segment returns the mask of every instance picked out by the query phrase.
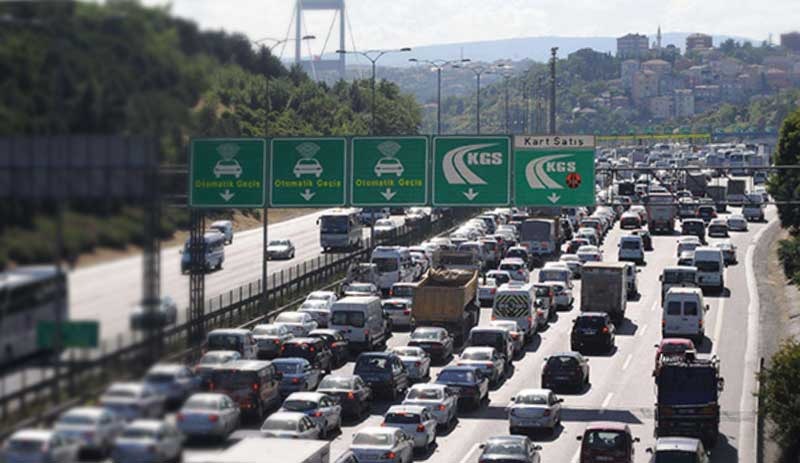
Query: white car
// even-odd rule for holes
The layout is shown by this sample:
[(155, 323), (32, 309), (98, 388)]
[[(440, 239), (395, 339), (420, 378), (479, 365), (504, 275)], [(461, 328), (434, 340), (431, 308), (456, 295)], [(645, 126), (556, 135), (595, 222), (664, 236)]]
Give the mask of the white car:
[(177, 427), (185, 435), (191, 437), (212, 437), (224, 440), (239, 427), (240, 419), (240, 408), (231, 398), (224, 394), (212, 393), (197, 393), (188, 398), (176, 416)]
[(391, 348), (391, 351), (398, 355), (406, 368), (410, 379), (415, 382), (426, 381), (430, 380), (430, 374), (431, 360), (430, 356), (426, 351), (419, 347), (413, 346), (399, 346)]
[(279, 412), (299, 412), (304, 413), (309, 416), (312, 420), (320, 429), (320, 437), (325, 438), (331, 433), (335, 433), (341, 429), (342, 421), (342, 407), (334, 398), (325, 394), (314, 392), (293, 392), (284, 401)]
[(511, 398), (511, 403), (507, 408), (510, 434), (523, 434), (526, 430), (544, 428), (554, 432), (561, 420), (561, 411), (563, 399), (558, 398), (551, 389), (524, 389)]
[(476, 346), (466, 347), (462, 352), (456, 365), (461, 366), (469, 366), (478, 368), (484, 376), (489, 379), (490, 385), (494, 386), (498, 384), (506, 377), (507, 373), (505, 369), (507, 362), (493, 347)]
[(559, 261), (565, 263), (572, 273), (572, 278), (576, 279), (581, 277), (582, 269), (582, 263), (579, 257), (575, 254), (562, 254), (559, 259)]
[(353, 296), (380, 296), (380, 291), (375, 284), (371, 283), (352, 282), (344, 286), (343, 289), (344, 295), (348, 297)]
[(305, 413), (297, 412), (277, 412), (270, 415), (262, 424), (260, 431), (263, 437), (276, 438), (309, 439), (319, 439), (320, 435), (320, 428)]
[(383, 312), (391, 321), (393, 328), (401, 326), (410, 328), (412, 325), (412, 300), (405, 298), (389, 298), (381, 301), (381, 304)]
[(375, 462), (388, 463), (412, 463), (414, 454), (414, 440), (400, 429), (395, 427), (373, 427), (362, 428), (354, 434), (350, 449), (360, 463), (371, 463)]
[(589, 245), (584, 245), (577, 249), (576, 255), (584, 265), (587, 262), (603, 262), (603, 255), (602, 251), (597, 246)]
[(122, 463), (163, 462), (180, 461), (182, 457), (184, 437), (178, 429), (166, 421), (150, 420), (135, 420), (125, 428), (117, 439), (112, 452), (112, 459), (114, 463)]
[(318, 328), (318, 324), (310, 314), (302, 312), (283, 312), (276, 317), (273, 323), (285, 325), (292, 333), (296, 337), (304, 337), (311, 331)]
[(331, 310), (330, 311), (331, 305), (327, 301), (321, 300), (305, 300), (297, 310), (299, 312), (308, 313), (317, 323), (319, 327), (327, 327), (329, 321)]
[(145, 384), (132, 382), (124, 383), (113, 383), (101, 396), (98, 403), (104, 408), (109, 409), (124, 419), (130, 421), (141, 418), (159, 418), (164, 412), (166, 397)]
[(567, 310), (571, 308), (574, 302), (572, 290), (562, 282), (558, 281), (547, 281), (544, 283), (551, 287), (553, 291), (553, 296), (556, 310)]
[(126, 422), (110, 410), (100, 407), (74, 407), (63, 413), (54, 424), (53, 430), (68, 440), (76, 441), (79, 445), (78, 453), (90, 453), (105, 456), (110, 452), (115, 439), (121, 432), (125, 426)]
[(676, 255), (680, 257), (684, 252), (689, 251), (694, 251), (697, 247), (702, 246), (700, 239), (696, 236), (683, 236), (679, 238), (677, 245), (677, 250)]
[(487, 276), (479, 280), (478, 291), (478, 300), (481, 307), (491, 307), (494, 301), (496, 291), (499, 286), (494, 278), (493, 279)]
[(413, 439), (414, 447), (418, 449), (427, 449), (435, 445), (436, 441), (437, 420), (432, 415), (427, 407), (414, 405), (395, 405), (390, 407), (384, 416), (382, 426), (398, 428), (400, 429)]
[(430, 409), (440, 428), (446, 428), (454, 425), (457, 418), (458, 395), (444, 385), (432, 383), (425, 383), (412, 386), (408, 391), (402, 405), (417, 405), (427, 407)]
[(321, 290), (317, 291), (314, 291), (308, 294), (305, 301), (316, 300), (321, 300), (326, 301), (329, 307), (333, 305), (338, 299), (336, 293), (333, 291), (328, 291)]
[(289, 260), (295, 258), (295, 248), (291, 240), (285, 239), (281, 240), (272, 240), (268, 243), (266, 251), (268, 259), (284, 259)]
[(55, 431), (39, 429), (23, 429), (11, 435), (0, 449), (0, 460), (6, 463), (26, 463), (37, 462), (60, 463), (71, 463), (76, 461), (79, 447), (79, 443), (64, 437)]
[(398, 224), (392, 219), (381, 219), (376, 221), (373, 227), (373, 231), (376, 236), (391, 236), (398, 231)]
[(491, 320), (488, 327), (501, 328), (509, 332), (514, 346), (514, 354), (515, 358), (522, 353), (525, 341), (526, 340), (525, 333), (521, 331), (519, 326), (515, 320)]
[(748, 223), (744, 216), (740, 214), (732, 214), (727, 219), (729, 231), (748, 231)]

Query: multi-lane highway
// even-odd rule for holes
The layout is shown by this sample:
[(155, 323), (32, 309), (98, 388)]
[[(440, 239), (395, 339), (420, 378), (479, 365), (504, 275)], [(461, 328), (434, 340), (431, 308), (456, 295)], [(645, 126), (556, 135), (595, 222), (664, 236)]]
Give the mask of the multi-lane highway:
[[(577, 463), (579, 443), (576, 439), (589, 421), (606, 420), (627, 423), (641, 442), (635, 445), (637, 463), (650, 461), (645, 449), (655, 443), (653, 412), (655, 400), (652, 374), (654, 357), (654, 345), (661, 340), (660, 274), (664, 266), (675, 264), (677, 236), (654, 236), (654, 251), (647, 253), (647, 262), (639, 274), (640, 299), (629, 301), (626, 322), (618, 327), (615, 351), (609, 355), (590, 355), (591, 387), (578, 394), (559, 394), (565, 399), (562, 425), (554, 435), (533, 435), (534, 440), (543, 447), (541, 454), (543, 462)], [(714, 353), (720, 357), (725, 386), (721, 399), (722, 415), (720, 429), (722, 435), (713, 453), (713, 462), (755, 461), (755, 402), (752, 394), (755, 390), (754, 374), (757, 367), (757, 335), (758, 303), (752, 266), (754, 246), (768, 224), (750, 224), (748, 233), (731, 233), (731, 239), (738, 248), (738, 264), (727, 267), (725, 274), (726, 290), (722, 295), (708, 295), (705, 302), (711, 306), (706, 316), (706, 339), (699, 352)], [(437, 438), (438, 445), (430, 454), (418, 456), (417, 460), (438, 463), (470, 463), (478, 461), (479, 445), (489, 437), (508, 434), (507, 411), (510, 397), (523, 388), (538, 387), (544, 358), (557, 352), (569, 350), (569, 331), (580, 306), (580, 279), (573, 290), (576, 297), (574, 308), (568, 312), (561, 312), (549, 328), (536, 336), (522, 359), (516, 361), (513, 376), (491, 392), (489, 405), (475, 411), (461, 412), (458, 426)], [(341, 434), (332, 439), (332, 455), (338, 455), (347, 449), (356, 430), (365, 426), (378, 425), (390, 403), (378, 401), (373, 407), (372, 415), (360, 422), (346, 424)], [(619, 236), (626, 234), (616, 226), (607, 236), (603, 248), (606, 261), (615, 261)], [(186, 461), (213, 460), (213, 455), (222, 449), (204, 447), (186, 449)], [(390, 346), (405, 345), (409, 335), (400, 331), (389, 341)], [(481, 324), (489, 323), (490, 310), (482, 309)], [(775, 211), (768, 208), (768, 218), (774, 223)], [(352, 361), (339, 371), (350, 372), (353, 367)], [(432, 373), (433, 379), (442, 366), (436, 366)]]

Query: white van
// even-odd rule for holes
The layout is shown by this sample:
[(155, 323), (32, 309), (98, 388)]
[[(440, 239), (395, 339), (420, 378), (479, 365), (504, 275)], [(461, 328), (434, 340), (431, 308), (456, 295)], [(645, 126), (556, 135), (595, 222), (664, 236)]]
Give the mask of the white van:
[(480, 261), (482, 265), (486, 262), (486, 251), (483, 244), (477, 241), (469, 241), (461, 243), (457, 246), (457, 252), (471, 252)]
[(659, 277), (661, 284), (661, 296), (662, 306), (666, 294), (672, 287), (697, 287), (697, 271), (696, 267), (690, 266), (668, 266), (663, 269), (662, 273)]
[(208, 333), (203, 347), (204, 351), (236, 351), (240, 353), (242, 359), (256, 359), (258, 352), (258, 344), (250, 330), (242, 329), (216, 329)]
[[(216, 230), (205, 232), (203, 239), (203, 257), (202, 266), (207, 271), (214, 269), (221, 269), (224, 262), (225, 256), (224, 248), (226, 241), (225, 235)], [(191, 239), (187, 239), (181, 252), (181, 273), (186, 273), (190, 271), (192, 262), (192, 250)]]
[(372, 253), (370, 262), (377, 265), (378, 275), (378, 287), (382, 292), (387, 293), (395, 283), (402, 282), (409, 282), (413, 281), (414, 271), (412, 260), (408, 248), (399, 246), (377, 246)]
[(696, 248), (694, 254), (694, 265), (697, 269), (697, 281), (700, 288), (712, 288), (717, 291), (722, 292), (724, 288), (724, 257), (722, 252), (719, 248), (710, 246)]
[(329, 328), (340, 331), (349, 341), (351, 345), (363, 346), (367, 350), (372, 350), (378, 345), (385, 343), (388, 335), (385, 322), (380, 298), (373, 296), (351, 296), (339, 300), (332, 305)]
[(621, 236), (618, 246), (619, 247), (618, 256), (618, 261), (632, 261), (637, 263), (642, 266), (645, 262), (644, 246), (641, 237), (636, 235)]
[(524, 333), (526, 340), (530, 339), (536, 331), (537, 324), (534, 318), (536, 297), (534, 285), (527, 282), (515, 281), (511, 281), (503, 284), (496, 290), (492, 307), (492, 320), (510, 320), (516, 322), (520, 331)]
[(662, 337), (682, 337), (691, 338), (697, 346), (701, 345), (705, 337), (704, 324), (704, 313), (709, 309), (704, 303), (702, 291), (697, 288), (671, 288), (667, 293), (664, 300), (664, 306), (662, 318)]
[(538, 282), (542, 283), (547, 282), (558, 282), (563, 284), (566, 288), (573, 289), (572, 276), (572, 271), (564, 264), (560, 262), (549, 262), (539, 271)]

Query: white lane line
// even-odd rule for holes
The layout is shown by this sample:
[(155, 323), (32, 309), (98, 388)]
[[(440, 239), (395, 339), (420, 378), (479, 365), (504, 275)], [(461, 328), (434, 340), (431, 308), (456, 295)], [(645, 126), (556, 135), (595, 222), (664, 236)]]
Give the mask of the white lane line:
[(626, 370), (628, 367), (633, 357), (633, 355), (629, 353), (622, 367), (622, 370)]
[[(712, 355), (716, 354), (720, 340), (723, 321), (725, 303), (727, 298), (722, 297), (717, 307), (716, 306), (715, 323), (712, 341)], [(723, 273), (723, 279), (728, 282), (728, 269), (726, 268)], [(732, 296), (732, 290), (728, 287), (728, 298)]]
[(572, 463), (578, 463), (578, 462), (580, 455), (581, 448), (579, 446), (575, 453), (570, 461)]
[(637, 333), (638, 336), (643, 337), (647, 330), (648, 326), (648, 324), (644, 324), (640, 330)]
[(603, 414), (610, 403), (614, 395), (613, 391), (606, 396), (601, 405), (601, 409), (598, 414)]
[(657, 298), (657, 301), (656, 299), (651, 307), (651, 311), (656, 311), (660, 306), (659, 300)]
[(476, 443), (471, 447), (469, 451), (460, 461), (460, 463), (467, 463), (474, 452), (475, 453), (479, 448), (480, 444)]

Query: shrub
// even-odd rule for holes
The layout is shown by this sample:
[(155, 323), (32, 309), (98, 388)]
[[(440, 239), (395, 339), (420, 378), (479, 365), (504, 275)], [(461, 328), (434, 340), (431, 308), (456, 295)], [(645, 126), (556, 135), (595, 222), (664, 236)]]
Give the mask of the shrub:
[(779, 241), (778, 256), (783, 266), (784, 271), (787, 277), (792, 280), (795, 284), (800, 284), (800, 237), (795, 236)]
[(796, 451), (797, 438), (800, 434), (800, 342), (792, 339), (783, 342), (779, 349), (773, 356), (768, 366), (760, 374), (761, 387), (760, 394), (762, 409), (774, 425), (772, 433), (777, 442), (782, 446), (785, 451)]

